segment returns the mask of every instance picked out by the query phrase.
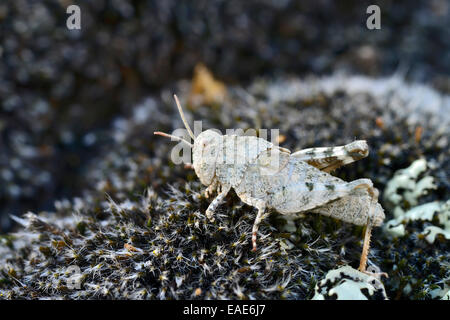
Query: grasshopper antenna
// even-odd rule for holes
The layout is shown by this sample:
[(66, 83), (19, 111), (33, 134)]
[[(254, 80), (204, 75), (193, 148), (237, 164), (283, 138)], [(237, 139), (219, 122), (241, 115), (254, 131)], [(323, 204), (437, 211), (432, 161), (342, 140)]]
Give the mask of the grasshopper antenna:
[[(181, 105), (175, 93), (174, 96), (176, 103), (178, 109), (182, 120), (189, 134), (194, 141), (195, 137), (184, 115)], [(175, 140), (182, 142), (186, 144), (192, 148), (193, 144), (182, 138), (158, 131), (159, 132), (154, 132), (155, 135), (158, 135), (174, 139)]]
[(154, 132), (155, 135), (158, 135), (174, 139), (175, 140), (182, 142), (186, 144), (192, 148), (194, 146), (186, 140), (182, 138), (175, 136), (162, 132), (157, 131), (159, 132)]
[(189, 134), (194, 141), (195, 139), (195, 137), (184, 115), (182, 108), (176, 95), (175, 93), (174, 96), (180, 115), (182, 120)]

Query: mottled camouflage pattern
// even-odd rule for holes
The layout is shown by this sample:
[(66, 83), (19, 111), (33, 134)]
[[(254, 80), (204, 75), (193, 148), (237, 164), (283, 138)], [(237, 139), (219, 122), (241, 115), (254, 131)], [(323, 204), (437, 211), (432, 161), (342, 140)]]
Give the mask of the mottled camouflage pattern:
[(207, 197), (217, 190), (219, 195), (210, 203), (205, 213), (209, 220), (214, 222), (214, 212), (232, 188), (243, 202), (258, 209), (252, 231), (252, 239), (253, 251), (257, 248), (256, 241), (259, 224), (267, 215), (267, 209), (274, 209), (283, 215), (293, 215), (308, 211), (324, 214), (356, 225), (366, 226), (364, 241), (359, 270), (365, 272), (372, 227), (381, 225), (385, 217), (382, 207), (378, 203), (378, 193), (370, 179), (360, 179), (348, 182), (333, 176), (329, 173), (335, 169), (368, 156), (368, 146), (365, 140), (355, 141), (344, 146), (320, 148), (311, 148), (298, 151), (293, 154), (288, 150), (256, 136), (233, 135), (222, 135), (214, 130), (206, 130), (195, 137), (187, 122), (178, 98), (174, 96), (182, 121), (194, 142), (193, 146), (188, 141), (160, 132), (154, 132), (156, 134), (174, 138), (192, 147), (193, 159), (192, 166), (201, 182), (208, 187), (204, 192)]
[(198, 178), (208, 187), (206, 194), (219, 190), (218, 195), (211, 203), (206, 212), (207, 216), (213, 221), (213, 213), (232, 187), (244, 203), (256, 207), (258, 211), (253, 230), (253, 245), (256, 249), (256, 236), (259, 224), (263, 218), (266, 210), (272, 208), (282, 214), (291, 215), (308, 211), (315, 212), (357, 225), (381, 226), (385, 216), (382, 207), (376, 202), (378, 193), (374, 188), (370, 179), (359, 179), (349, 183), (327, 173), (341, 166), (368, 156), (368, 147), (366, 141), (355, 141), (345, 146), (322, 148), (312, 148), (298, 151), (292, 154), (263, 139), (251, 136), (221, 135), (212, 130), (207, 130), (196, 138), (193, 148), (193, 165)]

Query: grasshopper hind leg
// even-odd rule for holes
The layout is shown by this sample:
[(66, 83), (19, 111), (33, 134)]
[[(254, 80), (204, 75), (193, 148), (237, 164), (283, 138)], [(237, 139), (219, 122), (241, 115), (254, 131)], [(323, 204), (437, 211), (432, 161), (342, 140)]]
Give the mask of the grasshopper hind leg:
[(364, 239), (359, 268), (357, 269), (361, 272), (377, 277), (384, 276), (388, 277), (387, 273), (375, 273), (366, 271), (366, 267), (367, 263), (371, 237), (372, 229), (375, 224), (374, 221), (375, 214), (374, 212), (377, 208), (378, 201), (378, 197), (379, 193), (377, 189), (371, 186), (362, 185), (357, 187), (367, 187), (368, 192), (371, 197), (371, 201), (369, 209), (369, 216), (367, 224), (365, 227), (364, 235)]
[(354, 162), (364, 158), (369, 154), (368, 146), (365, 140), (358, 140), (343, 146), (319, 148), (310, 148), (301, 150), (294, 152), (291, 156), (307, 162), (309, 164), (325, 172), (330, 172), (340, 167)]
[(359, 271), (372, 275), (376, 275), (366, 271), (371, 235), (373, 226), (380, 226), (384, 219), (384, 213), (382, 208), (378, 201), (378, 190), (374, 188), (372, 182), (368, 179), (357, 179), (341, 186), (336, 186), (336, 189), (342, 189), (343, 196), (326, 204), (311, 210), (313, 212), (332, 217), (356, 225), (365, 226), (363, 247), (362, 249), (359, 267)]

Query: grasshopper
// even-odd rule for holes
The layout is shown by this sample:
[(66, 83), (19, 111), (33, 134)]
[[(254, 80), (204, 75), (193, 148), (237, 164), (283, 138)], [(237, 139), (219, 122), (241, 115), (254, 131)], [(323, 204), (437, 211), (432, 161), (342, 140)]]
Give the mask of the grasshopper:
[(370, 179), (359, 179), (348, 182), (329, 174), (333, 170), (368, 156), (368, 146), (365, 140), (358, 140), (343, 146), (305, 149), (293, 153), (266, 140), (255, 136), (222, 135), (216, 131), (210, 129), (202, 132), (195, 137), (185, 117), (178, 98), (174, 96), (181, 118), (190, 137), (194, 140), (194, 145), (182, 138), (161, 132), (154, 132), (154, 134), (168, 137), (188, 145), (192, 150), (193, 160), (191, 165), (203, 185), (207, 186), (205, 193), (207, 198), (217, 190), (218, 195), (210, 204), (206, 211), (207, 218), (214, 222), (214, 212), (232, 188), (243, 202), (256, 208), (258, 212), (252, 228), (252, 240), (253, 252), (257, 249), (257, 234), (260, 223), (268, 214), (268, 209), (273, 209), (284, 215), (295, 215), (305, 212), (311, 212), (333, 217), (346, 222), (365, 227), (364, 241), (360, 260), (359, 271), (367, 273), (366, 267), (372, 228), (381, 225), (385, 217), (383, 209), (378, 202), (378, 192)]

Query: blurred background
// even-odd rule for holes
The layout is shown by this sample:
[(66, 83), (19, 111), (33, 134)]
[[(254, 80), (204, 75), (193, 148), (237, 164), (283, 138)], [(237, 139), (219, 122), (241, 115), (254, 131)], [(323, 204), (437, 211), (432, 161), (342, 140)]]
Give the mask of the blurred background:
[[(192, 79), (195, 66), (201, 62), (225, 85), (246, 85), (254, 78), (289, 74), (301, 77), (309, 75), (324, 75), (341, 72), (375, 77), (402, 73), (408, 81), (424, 83), (445, 94), (450, 93), (450, 35), (449, 2), (444, 0), (404, 1), (300, 1), (278, 0), (243, 1), (229, 0), (186, 1), (174, 0), (146, 1), (103, 0), (81, 1), (57, 0), (16, 0), (0, 2), (0, 233), (11, 228), (9, 214), (19, 215), (29, 210), (36, 212), (52, 209), (55, 199), (78, 196), (90, 182), (83, 175), (84, 169), (108, 143), (108, 138), (101, 133), (118, 117), (133, 114), (133, 108), (151, 94), (156, 94), (163, 88), (171, 88), (179, 79)], [(81, 30), (68, 30), (66, 9), (71, 3), (81, 7)], [(367, 30), (367, 6), (375, 4), (381, 8), (381, 30)]]

